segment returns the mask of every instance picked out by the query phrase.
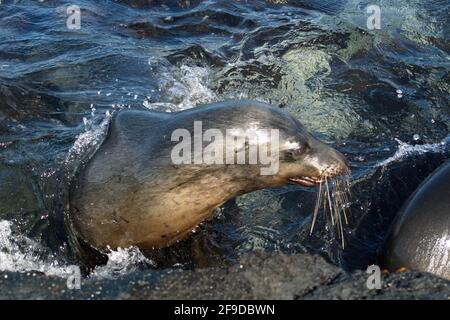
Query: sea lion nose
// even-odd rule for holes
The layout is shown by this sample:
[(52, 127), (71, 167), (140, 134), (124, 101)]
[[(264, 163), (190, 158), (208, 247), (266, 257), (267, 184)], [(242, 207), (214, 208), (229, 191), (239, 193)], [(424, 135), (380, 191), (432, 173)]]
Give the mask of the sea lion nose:
[(342, 153), (327, 145), (319, 141), (314, 145), (314, 148), (317, 153), (320, 160), (320, 164), (319, 170), (323, 176), (335, 176), (345, 174), (349, 171), (348, 163), (345, 157)]
[(328, 151), (330, 155), (331, 162), (331, 166), (329, 168), (327, 173), (333, 174), (334, 175), (338, 175), (347, 173), (349, 169), (348, 168), (348, 163), (344, 155), (340, 152), (334, 149), (329, 147)]

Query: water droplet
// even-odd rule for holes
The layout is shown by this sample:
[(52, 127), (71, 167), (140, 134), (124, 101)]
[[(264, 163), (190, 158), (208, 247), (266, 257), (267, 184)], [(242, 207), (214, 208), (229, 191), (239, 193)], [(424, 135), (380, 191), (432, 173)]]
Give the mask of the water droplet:
[(414, 134), (413, 137), (414, 141), (418, 141), (420, 139), (420, 135), (418, 134)]

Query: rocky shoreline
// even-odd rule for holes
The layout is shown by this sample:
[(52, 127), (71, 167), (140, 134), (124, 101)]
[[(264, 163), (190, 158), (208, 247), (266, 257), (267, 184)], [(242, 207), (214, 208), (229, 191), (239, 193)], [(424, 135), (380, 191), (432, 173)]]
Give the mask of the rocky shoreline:
[(0, 272), (0, 299), (176, 299), (321, 299), (334, 299), (338, 300), (355, 299), (429, 299), (450, 300), (450, 281), (425, 273), (411, 271), (382, 275), (382, 289), (369, 290), (366, 285), (368, 274), (362, 271), (349, 273), (327, 262), (321, 257), (308, 254), (298, 254), (290, 255), (255, 252), (243, 257), (238, 264), (227, 267), (198, 269), (194, 271), (168, 269), (162, 270), (150, 270), (130, 273), (117, 279), (83, 279), (80, 290), (71, 290), (67, 288), (66, 279), (51, 277), (36, 272), (32, 273)]

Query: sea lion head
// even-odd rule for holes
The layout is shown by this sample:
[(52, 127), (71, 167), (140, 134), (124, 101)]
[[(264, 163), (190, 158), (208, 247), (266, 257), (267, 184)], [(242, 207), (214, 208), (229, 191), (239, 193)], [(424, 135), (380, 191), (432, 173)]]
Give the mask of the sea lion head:
[[(213, 119), (212, 123), (206, 120), (204, 130), (206, 130), (214, 125), (222, 130), (225, 137), (223, 141), (224, 146), (222, 150), (226, 149), (229, 141), (245, 141), (245, 145), (235, 145), (235, 153), (240, 152), (245, 147), (245, 166), (226, 166), (227, 173), (235, 170), (235, 176), (241, 180), (247, 178), (255, 182), (254, 186), (261, 187), (279, 186), (289, 184), (296, 184), (308, 187), (315, 186), (329, 178), (340, 176), (348, 173), (349, 169), (345, 158), (340, 152), (316, 139), (308, 131), (300, 122), (287, 112), (281, 109), (253, 101), (249, 102), (243, 101), (233, 107), (212, 109), (208, 114), (208, 119)], [(259, 159), (252, 164), (250, 158)], [(226, 155), (222, 162), (227, 163)]]
[(282, 131), (283, 135), (280, 140), (280, 152), (279, 156), (280, 162), (278, 177), (286, 183), (292, 183), (310, 187), (314, 186), (326, 180), (325, 179), (343, 175), (348, 173), (348, 166), (345, 158), (340, 152), (318, 140), (308, 133), (304, 126), (294, 119), (293, 120), (292, 128), (288, 131)]

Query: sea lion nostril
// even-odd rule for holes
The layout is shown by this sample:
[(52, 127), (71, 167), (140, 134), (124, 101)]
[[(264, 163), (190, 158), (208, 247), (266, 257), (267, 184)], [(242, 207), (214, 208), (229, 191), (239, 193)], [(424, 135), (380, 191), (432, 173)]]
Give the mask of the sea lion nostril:
[(320, 174), (324, 177), (333, 177), (338, 176), (345, 175), (349, 173), (349, 169), (346, 163), (340, 163), (331, 165), (323, 170), (322, 174)]

